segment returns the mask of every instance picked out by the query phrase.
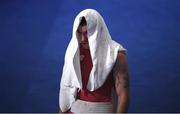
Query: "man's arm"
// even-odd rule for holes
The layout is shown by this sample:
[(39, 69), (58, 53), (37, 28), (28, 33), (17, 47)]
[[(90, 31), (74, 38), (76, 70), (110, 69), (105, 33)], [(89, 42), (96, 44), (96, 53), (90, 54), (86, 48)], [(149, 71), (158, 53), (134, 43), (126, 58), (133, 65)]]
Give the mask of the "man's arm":
[(113, 72), (115, 79), (115, 86), (116, 92), (118, 96), (118, 102), (116, 110), (117, 113), (124, 113), (128, 111), (129, 95), (129, 83), (128, 70), (128, 66), (127, 59), (125, 53), (121, 52), (119, 52), (118, 55), (113, 71)]

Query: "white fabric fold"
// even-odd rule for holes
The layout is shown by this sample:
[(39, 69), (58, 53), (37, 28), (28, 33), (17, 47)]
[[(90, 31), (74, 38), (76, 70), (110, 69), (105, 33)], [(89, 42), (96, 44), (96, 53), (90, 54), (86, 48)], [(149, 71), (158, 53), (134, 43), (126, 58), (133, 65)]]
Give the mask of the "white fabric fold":
[(75, 101), (77, 89), (81, 89), (82, 87), (81, 73), (79, 57), (80, 55), (78, 46), (77, 33), (76, 33), (80, 22), (82, 17), (84, 16), (87, 22), (87, 26), (88, 38), (91, 56), (93, 65), (92, 69), (90, 73), (89, 80), (87, 85), (87, 89), (91, 91), (93, 91), (97, 89), (103, 85), (112, 69), (117, 57), (118, 51), (127, 51), (120, 44), (112, 40), (106, 25), (102, 17), (96, 10), (91, 9), (87, 9), (82, 11), (76, 16), (73, 27), (72, 39), (71, 40), (66, 51), (64, 64), (60, 88), (60, 107), (62, 111), (66, 111), (67, 109), (71, 107), (72, 103)]

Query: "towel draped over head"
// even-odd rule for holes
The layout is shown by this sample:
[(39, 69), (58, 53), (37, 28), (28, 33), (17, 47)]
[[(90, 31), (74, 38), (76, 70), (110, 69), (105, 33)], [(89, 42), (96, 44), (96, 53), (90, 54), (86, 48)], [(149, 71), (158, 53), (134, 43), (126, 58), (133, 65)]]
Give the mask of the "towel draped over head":
[(112, 40), (106, 25), (102, 17), (96, 10), (92, 9), (85, 9), (78, 14), (75, 19), (73, 27), (72, 38), (70, 42), (66, 51), (64, 64), (60, 88), (60, 97), (59, 99), (60, 107), (63, 112), (69, 109), (76, 98), (77, 92), (78, 89), (82, 89), (81, 69), (80, 68), (80, 56), (78, 40), (77, 35), (77, 31), (79, 24), (81, 21), (82, 17), (85, 17), (87, 24), (87, 34), (89, 45), (92, 60), (93, 66), (91, 70), (87, 86), (88, 91), (93, 91), (97, 89), (103, 85), (112, 69), (117, 57), (118, 51), (127, 51), (120, 44)]

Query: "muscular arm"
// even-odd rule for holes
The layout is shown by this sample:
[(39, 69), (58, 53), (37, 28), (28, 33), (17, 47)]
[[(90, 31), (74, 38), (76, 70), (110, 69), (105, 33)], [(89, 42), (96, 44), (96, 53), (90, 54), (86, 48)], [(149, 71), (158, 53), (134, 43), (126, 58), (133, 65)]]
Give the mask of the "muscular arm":
[(125, 54), (121, 52), (119, 52), (118, 55), (117, 60), (114, 67), (113, 72), (115, 79), (115, 86), (116, 92), (118, 96), (118, 102), (116, 110), (117, 113), (124, 113), (128, 111), (129, 94), (129, 83), (128, 70), (127, 59)]

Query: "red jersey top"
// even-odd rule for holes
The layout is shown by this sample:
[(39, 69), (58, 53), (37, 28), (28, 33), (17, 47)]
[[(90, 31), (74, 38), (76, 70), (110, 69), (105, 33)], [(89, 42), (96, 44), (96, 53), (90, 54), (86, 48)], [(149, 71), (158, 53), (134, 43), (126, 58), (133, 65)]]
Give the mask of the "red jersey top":
[(110, 73), (110, 74), (105, 82), (101, 87), (94, 91), (90, 91), (86, 89), (89, 78), (90, 72), (92, 68), (92, 66), (93, 66), (91, 57), (88, 43), (87, 42), (85, 43), (80, 43), (80, 63), (82, 79), (83, 89), (78, 92), (78, 99), (85, 100), (85, 101), (98, 102), (111, 102), (112, 98), (111, 97), (111, 90), (114, 84), (112, 73)]

